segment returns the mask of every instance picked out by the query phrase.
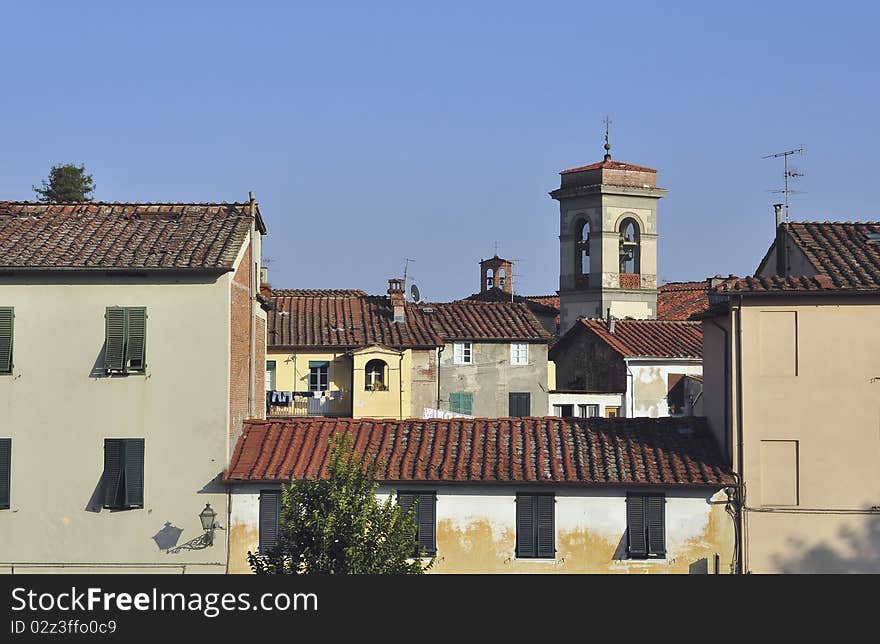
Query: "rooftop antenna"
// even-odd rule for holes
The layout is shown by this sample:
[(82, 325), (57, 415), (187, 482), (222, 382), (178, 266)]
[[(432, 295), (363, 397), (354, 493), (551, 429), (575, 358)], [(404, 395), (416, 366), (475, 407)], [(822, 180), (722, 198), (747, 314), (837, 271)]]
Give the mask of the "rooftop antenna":
[(514, 303), (515, 299), (514, 298), (515, 293), (514, 286), (514, 276), (519, 274), (515, 272), (515, 268), (514, 267), (518, 265), (521, 260), (518, 258), (516, 259), (511, 259), (511, 267), (510, 274), (508, 278), (510, 286), (511, 303)]
[(610, 152), (611, 146), (609, 140), (609, 136), (610, 126), (612, 122), (609, 116), (607, 114), (604, 120), (605, 128), (605, 137), (604, 150), (605, 148), (604, 162), (611, 162), (611, 156)]
[(403, 274), (404, 286), (406, 283), (407, 276), (408, 270), (408, 265), (410, 262), (414, 262), (416, 260), (409, 258), (405, 258), (405, 265)]
[(780, 190), (772, 190), (771, 193), (784, 195), (784, 200), (785, 222), (789, 221), (789, 215), (790, 195), (799, 193), (801, 192), (790, 188), (788, 183), (805, 175), (792, 167), (791, 170), (788, 165), (788, 157), (796, 154), (803, 155), (805, 151), (803, 145), (796, 148), (778, 153), (771, 154), (761, 157), (765, 159), (782, 157), (784, 165), (784, 188)]

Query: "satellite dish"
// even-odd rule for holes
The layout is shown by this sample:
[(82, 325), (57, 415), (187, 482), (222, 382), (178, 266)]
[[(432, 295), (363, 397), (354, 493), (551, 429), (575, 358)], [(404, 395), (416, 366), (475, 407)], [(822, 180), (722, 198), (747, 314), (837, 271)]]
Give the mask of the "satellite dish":
[(420, 293), (418, 288), (414, 283), (411, 287), (411, 295), (414, 302), (419, 302), (420, 300)]

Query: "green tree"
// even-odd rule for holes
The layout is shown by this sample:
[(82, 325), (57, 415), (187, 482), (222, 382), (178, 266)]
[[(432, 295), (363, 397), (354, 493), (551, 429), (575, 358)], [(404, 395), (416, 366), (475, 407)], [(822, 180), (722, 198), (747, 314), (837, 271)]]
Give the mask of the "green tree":
[(352, 447), (352, 438), (347, 434), (337, 434), (331, 440), (331, 453), (327, 480), (308, 479), (294, 480), (282, 487), (278, 546), (269, 553), (247, 553), (249, 565), (255, 574), (421, 574), (433, 566), (434, 558), (414, 557), (416, 539), (415, 504), (404, 514), (391, 495), (383, 502), (376, 497), (378, 465), (363, 456), (356, 456)]
[(48, 180), (42, 180), (42, 187), (32, 186), (34, 191), (39, 195), (39, 201), (58, 203), (88, 202), (92, 200), (91, 195), (94, 191), (95, 187), (92, 175), (86, 174), (84, 164), (76, 165), (71, 163), (54, 165), (50, 170)]

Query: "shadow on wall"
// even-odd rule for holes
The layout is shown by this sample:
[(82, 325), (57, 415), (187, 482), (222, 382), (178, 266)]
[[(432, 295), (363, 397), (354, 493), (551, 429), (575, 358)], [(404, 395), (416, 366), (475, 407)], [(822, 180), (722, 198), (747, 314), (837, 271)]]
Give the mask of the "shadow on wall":
[(176, 527), (169, 522), (165, 522), (164, 527), (152, 537), (157, 546), (161, 550), (166, 551), (176, 546), (183, 531), (183, 529)]
[(872, 516), (864, 530), (855, 530), (845, 527), (840, 530), (837, 537), (833, 543), (823, 542), (807, 547), (802, 540), (790, 539), (786, 544), (791, 555), (774, 555), (771, 560), (777, 571), (783, 573), (827, 574), (840, 573), (880, 573), (880, 517)]

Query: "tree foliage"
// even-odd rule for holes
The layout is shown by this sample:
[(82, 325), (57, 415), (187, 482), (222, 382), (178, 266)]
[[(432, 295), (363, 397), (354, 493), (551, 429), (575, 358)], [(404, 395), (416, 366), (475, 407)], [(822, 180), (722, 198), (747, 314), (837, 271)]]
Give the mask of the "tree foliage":
[(347, 434), (337, 434), (331, 440), (331, 453), (327, 480), (308, 479), (294, 480), (282, 487), (278, 546), (270, 552), (260, 553), (248, 552), (248, 563), (255, 574), (421, 574), (433, 565), (433, 557), (425, 562), (426, 556), (415, 557), (416, 538), (415, 503), (405, 514), (396, 503), (393, 494), (383, 501), (376, 496), (378, 465), (363, 456), (356, 456), (352, 447), (352, 438)]
[(39, 197), (40, 202), (65, 203), (88, 202), (92, 200), (91, 195), (96, 188), (91, 174), (86, 174), (84, 164), (78, 166), (72, 163), (55, 165), (51, 167), (48, 180), (42, 180), (42, 187), (32, 186), (34, 191)]

